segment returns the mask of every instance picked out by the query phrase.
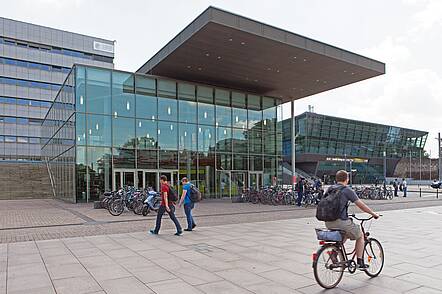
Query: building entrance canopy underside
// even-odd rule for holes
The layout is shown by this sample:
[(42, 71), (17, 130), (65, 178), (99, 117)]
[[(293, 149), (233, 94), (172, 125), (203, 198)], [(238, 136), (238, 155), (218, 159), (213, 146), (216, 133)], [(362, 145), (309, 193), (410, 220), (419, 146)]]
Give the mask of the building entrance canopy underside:
[(209, 7), (137, 71), (138, 72), (231, 88), (282, 98), (283, 102), (298, 99), (373, 77), (380, 75), (385, 73), (385, 64), (381, 62), (271, 26), (215, 8)]

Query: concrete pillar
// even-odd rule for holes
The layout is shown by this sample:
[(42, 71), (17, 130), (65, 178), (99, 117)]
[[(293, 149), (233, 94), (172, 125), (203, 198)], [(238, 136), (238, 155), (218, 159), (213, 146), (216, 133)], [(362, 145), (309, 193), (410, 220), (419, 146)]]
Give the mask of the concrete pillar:
[(295, 163), (296, 162), (295, 158), (296, 160), (296, 141), (295, 143), (296, 136), (296, 128), (295, 115), (295, 111), (294, 100), (292, 100), (291, 103), (291, 116), (292, 120), (291, 129), (291, 136), (292, 136), (291, 140), (292, 146), (291, 145), (292, 155), (291, 153), (292, 161), (292, 186), (294, 189), (296, 182)]

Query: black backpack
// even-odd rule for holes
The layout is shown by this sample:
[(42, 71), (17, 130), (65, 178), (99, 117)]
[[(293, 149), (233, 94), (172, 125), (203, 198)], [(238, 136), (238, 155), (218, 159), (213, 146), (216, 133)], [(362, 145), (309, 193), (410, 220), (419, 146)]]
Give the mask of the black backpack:
[(177, 192), (173, 186), (169, 185), (168, 202), (174, 202), (178, 201), (178, 196)]
[(320, 201), (317, 207), (316, 218), (320, 221), (334, 221), (340, 218), (342, 211), (340, 208), (341, 199), (342, 191), (346, 186), (341, 186), (339, 187), (330, 187), (326, 192)]
[(190, 200), (194, 203), (199, 202), (201, 199), (201, 192), (199, 191), (197, 187), (192, 184), (190, 185), (189, 194)]

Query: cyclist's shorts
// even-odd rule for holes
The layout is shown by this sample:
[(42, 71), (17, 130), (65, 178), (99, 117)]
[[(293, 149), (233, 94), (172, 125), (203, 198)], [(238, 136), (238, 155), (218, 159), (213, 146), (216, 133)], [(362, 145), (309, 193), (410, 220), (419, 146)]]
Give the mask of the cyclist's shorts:
[(338, 220), (327, 222), (325, 222), (325, 226), (329, 229), (337, 229), (342, 230), (345, 232), (346, 238), (348, 238), (351, 240), (355, 240), (361, 237), (362, 235), (361, 229), (359, 225), (355, 224), (352, 219), (343, 220), (339, 219)]

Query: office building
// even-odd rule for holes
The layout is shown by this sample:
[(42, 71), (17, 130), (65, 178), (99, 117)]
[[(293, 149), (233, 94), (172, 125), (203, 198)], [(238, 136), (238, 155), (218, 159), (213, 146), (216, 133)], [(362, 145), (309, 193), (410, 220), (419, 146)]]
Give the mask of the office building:
[[(42, 144), (45, 140), (42, 130), (42, 122), (55, 97), (73, 64), (86, 64), (108, 68), (113, 68), (114, 46), (113, 41), (106, 40), (0, 17), (0, 162), (1, 166), (0, 176), (2, 184), (0, 188), (0, 198), (8, 198), (23, 197), (18, 195), (28, 189), (20, 187), (20, 183), (27, 182), (29, 187), (33, 186), (32, 192), (39, 194), (38, 186), (47, 186), (47, 172), (41, 152)], [(47, 189), (42, 189), (40, 197), (48, 196)], [(32, 169), (32, 173), (24, 172)], [(39, 181), (39, 177), (46, 180)], [(18, 187), (22, 190), (15, 191)]]

